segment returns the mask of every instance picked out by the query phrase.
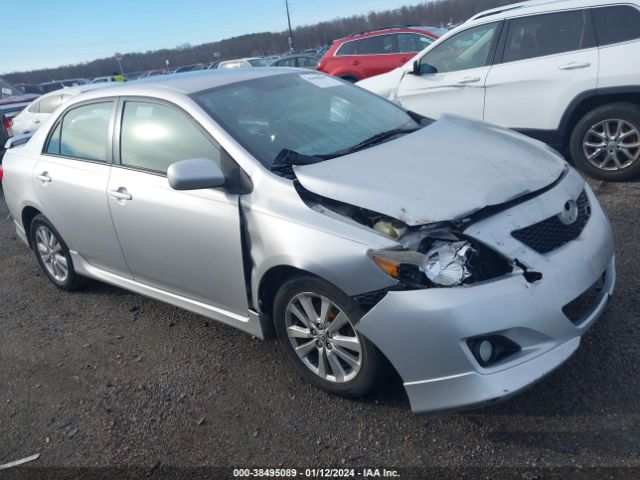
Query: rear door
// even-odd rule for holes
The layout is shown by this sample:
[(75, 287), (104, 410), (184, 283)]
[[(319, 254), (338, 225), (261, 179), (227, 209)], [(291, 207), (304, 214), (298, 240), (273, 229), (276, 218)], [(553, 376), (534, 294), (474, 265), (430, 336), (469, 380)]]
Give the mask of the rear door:
[(125, 99), (118, 115), (120, 122), (119, 147), (115, 148), (118, 161), (113, 164), (107, 192), (112, 219), (126, 259), (135, 280), (150, 286), (246, 316), (248, 305), (244, 276), (238, 195), (226, 192), (223, 188), (188, 191), (177, 191), (170, 188), (166, 175), (169, 165), (177, 161), (194, 158), (206, 158), (217, 162), (226, 173), (238, 167), (228, 156), (189, 115), (174, 105), (147, 100)]
[(592, 27), (587, 10), (580, 9), (514, 18), (508, 21), (502, 59), (493, 66), (487, 78), (486, 86), (485, 121), (511, 128), (541, 130), (554, 130), (558, 128), (563, 114), (569, 105), (579, 94), (597, 88), (599, 61)]
[(437, 118), (444, 113), (452, 113), (479, 120), (483, 119), (485, 92), (485, 81), (489, 72), (502, 24), (501, 22), (493, 22), (468, 28), (454, 35), (426, 52), (422, 57), (417, 59), (419, 70), (418, 74), (408, 73), (401, 79), (397, 94), (399, 100), (405, 108), (432, 118)]
[(70, 250), (76, 252), (94, 266), (124, 276), (129, 276), (129, 272), (113, 228), (107, 204), (106, 191), (109, 174), (109, 163), (111, 155), (111, 136), (115, 111), (115, 102), (108, 100), (88, 103), (75, 106), (66, 112), (54, 126), (34, 171), (34, 188), (44, 208), (44, 213), (65, 240)]
[(388, 72), (399, 66), (400, 55), (398, 53), (395, 34), (382, 34), (359, 39), (357, 50), (358, 55), (353, 63), (356, 71), (360, 79), (366, 78)]

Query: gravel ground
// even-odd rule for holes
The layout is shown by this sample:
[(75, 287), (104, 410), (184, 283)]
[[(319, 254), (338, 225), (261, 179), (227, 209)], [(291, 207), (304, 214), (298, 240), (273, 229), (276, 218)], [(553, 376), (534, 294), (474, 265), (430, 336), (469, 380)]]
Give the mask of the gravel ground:
[(77, 294), (61, 292), (47, 281), (31, 252), (16, 238), (4, 201), (0, 200), (0, 464), (40, 452), (36, 466), (83, 466), (134, 465), (149, 468), (157, 464), (180, 466), (438, 466), (453, 467), (540, 466), (640, 466), (640, 377), (639, 238), (640, 184), (596, 184), (597, 192), (615, 228), (618, 245), (618, 281), (616, 294), (603, 317), (585, 337), (579, 351), (559, 370), (524, 393), (504, 403), (474, 411), (423, 416), (412, 415), (399, 381), (389, 382), (381, 392), (368, 399), (353, 401), (329, 396), (306, 384), (294, 374), (275, 341), (262, 342), (231, 328), (150, 299), (96, 282)]

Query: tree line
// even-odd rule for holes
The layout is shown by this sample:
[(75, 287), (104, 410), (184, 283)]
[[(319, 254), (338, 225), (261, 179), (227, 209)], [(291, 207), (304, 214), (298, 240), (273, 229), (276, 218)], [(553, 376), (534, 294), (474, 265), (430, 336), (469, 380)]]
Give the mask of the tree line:
[[(460, 23), (480, 11), (512, 3), (514, 0), (435, 0), (431, 2), (389, 10), (336, 19), (298, 27), (293, 32), (293, 42), (296, 50), (316, 48), (329, 44), (334, 40), (356, 32), (396, 25), (420, 25), (443, 26)], [(248, 34), (194, 46), (187, 44), (180, 45), (174, 48), (123, 54), (121, 58), (122, 69), (126, 72), (142, 71), (165, 68), (165, 61), (169, 61), (170, 67), (228, 59), (252, 56), (265, 56), (283, 53), (288, 50), (288, 31)], [(72, 78), (92, 78), (109, 74), (120, 69), (114, 56), (94, 60), (89, 62), (52, 68), (6, 74), (5, 78), (14, 83), (35, 83)]]

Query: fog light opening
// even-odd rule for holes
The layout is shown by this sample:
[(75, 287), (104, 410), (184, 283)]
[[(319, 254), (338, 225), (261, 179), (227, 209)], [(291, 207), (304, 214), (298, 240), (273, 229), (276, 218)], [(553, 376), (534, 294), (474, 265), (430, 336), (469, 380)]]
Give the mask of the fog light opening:
[(480, 365), (484, 367), (491, 366), (511, 355), (520, 351), (521, 347), (516, 343), (506, 337), (499, 335), (478, 337), (467, 340), (467, 344), (473, 355)]

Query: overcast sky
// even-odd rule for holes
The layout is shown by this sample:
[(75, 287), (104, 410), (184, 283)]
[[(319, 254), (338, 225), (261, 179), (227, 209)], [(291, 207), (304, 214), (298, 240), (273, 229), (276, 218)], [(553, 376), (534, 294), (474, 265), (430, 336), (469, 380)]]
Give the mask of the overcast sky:
[[(52, 0), (0, 0), (0, 17), (2, 21), (2, 46), (0, 52), (0, 73), (29, 70), (82, 62), (112, 55), (116, 52), (129, 52), (171, 48), (187, 42), (194, 45), (248, 33), (267, 31), (281, 31), (287, 29), (285, 0)], [(292, 27), (340, 17), (422, 3), (414, 0), (290, 0)]]

